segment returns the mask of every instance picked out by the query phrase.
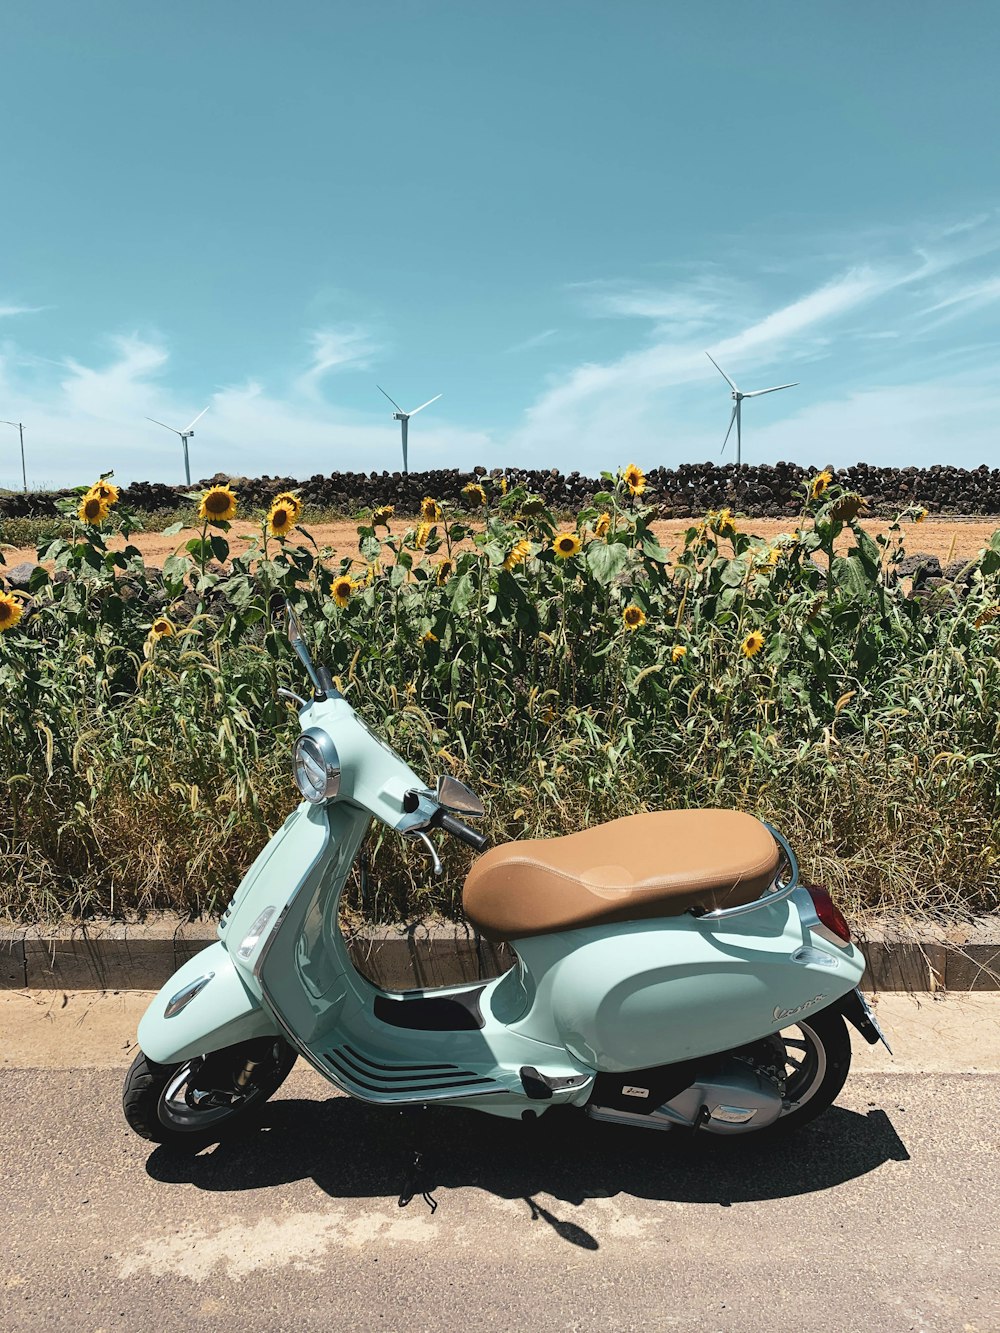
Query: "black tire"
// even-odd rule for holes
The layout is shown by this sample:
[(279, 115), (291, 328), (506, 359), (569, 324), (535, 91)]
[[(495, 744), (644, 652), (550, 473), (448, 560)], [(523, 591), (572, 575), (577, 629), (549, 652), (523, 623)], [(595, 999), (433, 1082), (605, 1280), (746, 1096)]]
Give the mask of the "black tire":
[(851, 1045), (848, 1027), (841, 1013), (829, 1007), (813, 1015), (803, 1016), (764, 1043), (757, 1043), (753, 1049), (756, 1053), (767, 1045), (778, 1051), (778, 1042), (785, 1048), (787, 1076), (786, 1107), (776, 1120), (758, 1130), (748, 1126), (744, 1132), (758, 1142), (783, 1137), (812, 1121), (832, 1105), (844, 1087), (851, 1064)]
[[(195, 1152), (239, 1129), (246, 1128), (285, 1079), (296, 1061), (296, 1053), (282, 1038), (266, 1038), (242, 1043), (205, 1056), (173, 1065), (156, 1064), (139, 1051), (128, 1072), (123, 1089), (123, 1111), (128, 1124), (141, 1137), (152, 1142)], [(226, 1084), (244, 1069), (248, 1059), (256, 1063), (244, 1091), (221, 1094), (212, 1090), (198, 1091), (199, 1072), (213, 1070), (212, 1084)], [(195, 1094), (201, 1099), (201, 1104), (193, 1103)]]

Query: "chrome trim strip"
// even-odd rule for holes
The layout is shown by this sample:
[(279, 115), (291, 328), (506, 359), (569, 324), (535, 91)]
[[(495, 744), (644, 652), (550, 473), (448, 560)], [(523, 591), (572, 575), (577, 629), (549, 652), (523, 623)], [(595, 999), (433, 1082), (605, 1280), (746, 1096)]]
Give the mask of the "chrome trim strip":
[(260, 948), (252, 970), (254, 976), (263, 989), (261, 978), (262, 969), (270, 949), (282, 926), (297, 893), (292, 899), (288, 900), (275, 917), (272, 926)]
[(168, 1019), (177, 1015), (204, 989), (215, 976), (214, 971), (197, 978), (171, 997), (164, 1011), (164, 1017)]

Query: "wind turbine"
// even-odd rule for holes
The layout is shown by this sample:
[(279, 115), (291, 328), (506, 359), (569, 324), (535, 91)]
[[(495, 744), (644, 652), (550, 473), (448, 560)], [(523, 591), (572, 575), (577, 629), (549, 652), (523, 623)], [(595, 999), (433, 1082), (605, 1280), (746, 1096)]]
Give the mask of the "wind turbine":
[(20, 439), (20, 447), (22, 467), (23, 490), (27, 494), (27, 489), (23, 431), (23, 423), (3, 420), (0, 424), (6, 424), (10, 425), (19, 431)]
[(420, 406), (409, 412), (404, 411), (380, 386), (376, 385), (380, 392), (392, 403), (396, 410), (392, 415), (394, 420), (398, 420), (401, 424), (403, 470), (404, 475), (408, 475), (408, 422), (411, 417), (440, 398), (442, 394), (437, 395)]
[(209, 409), (208, 405), (206, 408), (193, 419), (187, 427), (182, 430), (178, 430), (152, 418), (145, 418), (154, 424), (158, 424), (172, 432), (179, 435), (183, 446), (186, 484), (191, 485), (189, 461), (188, 440), (194, 435), (193, 427)]
[(722, 448), (723, 454), (734, 422), (737, 430), (736, 459), (737, 468), (741, 465), (741, 405), (743, 400), (762, 395), (790, 387), (796, 387), (798, 382), (789, 383), (754, 391), (741, 392), (736, 385), (722, 369), (706, 350), (706, 355), (730, 386), (732, 391), (731, 396), (734, 402), (734, 406)]

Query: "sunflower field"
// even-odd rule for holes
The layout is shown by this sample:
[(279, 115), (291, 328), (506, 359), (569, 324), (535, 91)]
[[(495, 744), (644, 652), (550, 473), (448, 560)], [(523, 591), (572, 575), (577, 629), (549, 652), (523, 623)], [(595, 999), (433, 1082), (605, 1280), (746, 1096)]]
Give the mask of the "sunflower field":
[[(285, 640), (281, 613), (286, 601), (299, 613), (313, 650), (357, 709), (423, 775), (452, 772), (481, 792), (494, 839), (556, 835), (639, 810), (707, 804), (746, 809), (779, 826), (797, 847), (806, 876), (827, 884), (857, 912), (970, 913), (998, 906), (998, 784), (1000, 748), (1000, 534), (947, 586), (922, 590), (898, 574), (908, 528), (923, 512), (909, 508), (874, 539), (857, 522), (863, 502), (820, 473), (803, 486), (801, 515), (784, 536), (765, 544), (724, 508), (691, 525), (681, 551), (669, 553), (654, 538), (641, 470), (630, 464), (570, 521), (557, 519), (541, 499), (495, 475), (467, 484), (458, 507), (427, 496), (415, 521), (381, 505), (359, 527), (356, 554), (339, 560), (315, 546), (296, 491), (277, 495), (248, 548), (233, 552), (227, 537), (240, 495), (225, 485), (189, 497), (191, 516), (162, 570), (147, 566), (130, 539), (138, 524), (108, 476), (61, 505), (72, 534), (43, 546), (26, 594), (0, 590), (0, 912), (17, 921), (174, 908), (192, 914), (220, 911), (251, 859), (296, 801), (288, 760), (298, 725), (278, 686), (303, 691), (303, 672)], [(352, 908), (378, 920), (457, 911), (469, 854), (448, 842), (445, 879), (429, 882), (426, 859), (375, 829), (365, 899), (356, 885)]]

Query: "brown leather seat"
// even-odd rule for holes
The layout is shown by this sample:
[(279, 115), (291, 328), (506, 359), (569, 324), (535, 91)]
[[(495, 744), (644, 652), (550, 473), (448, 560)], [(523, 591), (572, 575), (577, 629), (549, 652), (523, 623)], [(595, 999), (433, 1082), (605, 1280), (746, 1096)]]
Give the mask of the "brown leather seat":
[(490, 849), (474, 866), (464, 885), (464, 913), (489, 939), (506, 940), (604, 923), (679, 915), (694, 906), (709, 910), (752, 902), (773, 883), (781, 854), (770, 832), (753, 816), (730, 810), (698, 809), (651, 813), (627, 817), (560, 838), (518, 841)]

